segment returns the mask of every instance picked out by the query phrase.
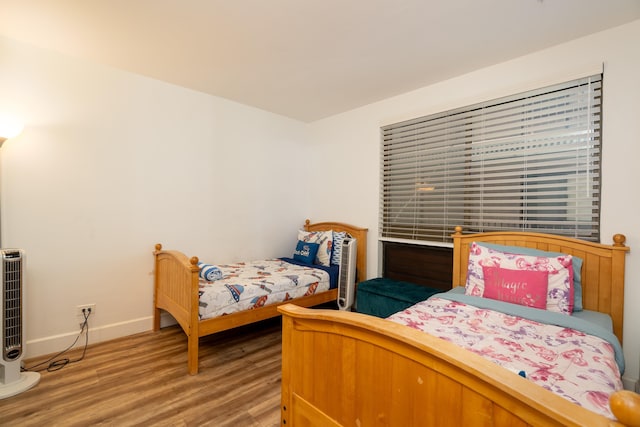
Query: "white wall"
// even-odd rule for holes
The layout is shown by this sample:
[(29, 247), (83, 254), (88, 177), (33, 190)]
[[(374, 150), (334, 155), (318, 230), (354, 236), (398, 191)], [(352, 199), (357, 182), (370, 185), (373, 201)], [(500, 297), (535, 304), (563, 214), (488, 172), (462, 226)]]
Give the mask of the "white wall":
[(81, 304), (97, 304), (90, 337), (92, 342), (152, 329), (152, 253), (155, 242), (215, 262), (289, 255), (294, 249), (296, 230), (307, 216), (305, 163), (294, 160), (304, 158), (305, 124), (236, 103), (0, 38), (0, 109), (23, 117), (27, 123), (23, 134), (6, 142), (0, 150), (2, 246), (23, 248), (26, 252), (26, 284), (27, 356), (56, 352), (68, 346), (79, 330), (74, 308)]
[[(577, 77), (584, 71), (593, 69), (595, 65), (604, 63), (603, 150), (602, 168), (603, 172), (601, 226), (602, 241), (609, 244), (614, 233), (624, 233), (632, 250), (627, 258), (624, 345), (627, 368), (624, 382), (628, 387), (639, 377), (640, 341), (639, 327), (640, 321), (640, 285), (640, 225), (638, 221), (640, 208), (640, 192), (635, 188), (640, 182), (640, 169), (637, 164), (640, 153), (640, 122), (638, 114), (640, 110), (640, 20), (629, 24), (484, 69), (316, 122), (310, 125), (313, 158), (326, 158), (341, 174), (323, 174), (323, 179), (314, 182), (311, 212), (318, 217), (345, 218), (352, 223), (369, 227), (369, 260), (378, 259), (378, 223), (380, 126), (406, 119), (470, 104)], [(371, 277), (378, 274), (378, 264), (370, 261), (367, 274)], [(338, 203), (327, 204), (322, 201), (332, 198)], [(327, 170), (324, 164), (318, 164), (322, 170)]]

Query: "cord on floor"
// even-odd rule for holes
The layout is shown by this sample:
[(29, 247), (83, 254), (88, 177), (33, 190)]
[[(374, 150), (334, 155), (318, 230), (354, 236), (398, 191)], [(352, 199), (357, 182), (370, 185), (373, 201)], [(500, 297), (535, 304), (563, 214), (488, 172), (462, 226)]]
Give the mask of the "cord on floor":
[[(88, 345), (89, 335), (89, 327), (88, 320), (91, 315), (91, 308), (83, 309), (83, 313), (84, 320), (81, 326), (81, 329), (78, 335), (72, 344), (64, 350), (58, 353), (49, 359), (40, 363), (27, 368), (27, 366), (21, 370), (25, 371), (33, 371), (37, 372), (46, 370), (50, 372), (56, 371), (61, 369), (65, 366), (69, 364), (78, 362), (84, 359)], [(79, 358), (72, 360), (68, 358), (57, 359), (61, 356), (73, 348), (78, 341), (83, 332), (85, 332), (85, 343), (82, 354)], [(46, 364), (49, 364), (44, 368), (35, 370), (33, 369)]]

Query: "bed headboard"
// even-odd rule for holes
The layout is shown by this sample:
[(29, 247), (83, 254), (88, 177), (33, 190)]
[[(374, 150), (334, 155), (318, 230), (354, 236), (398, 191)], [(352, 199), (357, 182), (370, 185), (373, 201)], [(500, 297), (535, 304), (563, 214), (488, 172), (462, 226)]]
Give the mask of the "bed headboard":
[(324, 231), (331, 230), (339, 232), (344, 231), (357, 240), (356, 271), (356, 275), (357, 283), (366, 280), (367, 270), (367, 235), (368, 229), (337, 222), (322, 222), (312, 224), (308, 218), (305, 222), (304, 229), (307, 231)]
[(564, 253), (583, 258), (582, 273), (583, 305), (584, 309), (601, 312), (610, 315), (613, 321), (614, 332), (622, 344), (623, 326), (624, 292), (625, 256), (630, 249), (624, 245), (626, 238), (623, 234), (614, 234), (612, 245), (599, 244), (569, 237), (547, 234), (527, 232), (494, 232), (471, 234), (462, 234), (462, 227), (456, 227), (453, 236), (454, 247), (453, 260), (453, 286), (465, 286), (469, 253), (469, 246), (471, 242), (488, 242), (504, 245), (528, 247), (547, 251)]

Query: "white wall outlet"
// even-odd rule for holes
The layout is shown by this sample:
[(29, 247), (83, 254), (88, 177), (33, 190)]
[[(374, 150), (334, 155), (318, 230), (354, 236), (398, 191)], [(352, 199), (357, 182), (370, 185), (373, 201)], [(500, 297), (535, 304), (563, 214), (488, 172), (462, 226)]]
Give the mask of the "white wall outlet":
[(96, 304), (85, 304), (83, 305), (78, 305), (76, 308), (76, 313), (77, 319), (80, 325), (84, 324), (85, 318), (85, 314), (86, 312), (86, 316), (90, 316), (91, 317), (95, 316)]

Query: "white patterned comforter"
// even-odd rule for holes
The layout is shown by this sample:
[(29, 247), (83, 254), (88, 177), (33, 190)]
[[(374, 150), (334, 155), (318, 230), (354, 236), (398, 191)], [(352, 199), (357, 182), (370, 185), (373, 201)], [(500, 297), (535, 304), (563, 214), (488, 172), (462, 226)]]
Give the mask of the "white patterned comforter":
[(573, 329), (540, 323), (532, 320), (437, 297), (432, 297), (388, 318), (393, 321), (424, 331), (472, 351), (514, 372), (524, 371), (529, 380), (581, 406), (614, 419), (607, 401), (611, 393), (622, 388), (619, 368), (615, 361), (613, 346), (605, 340)]
[(330, 286), (329, 274), (323, 270), (296, 265), (277, 259), (273, 259), (222, 265), (218, 265), (223, 275), (222, 279), (210, 282), (201, 279), (199, 287), (199, 313), (200, 319), (205, 319), (259, 307), (308, 295), (328, 290)]

